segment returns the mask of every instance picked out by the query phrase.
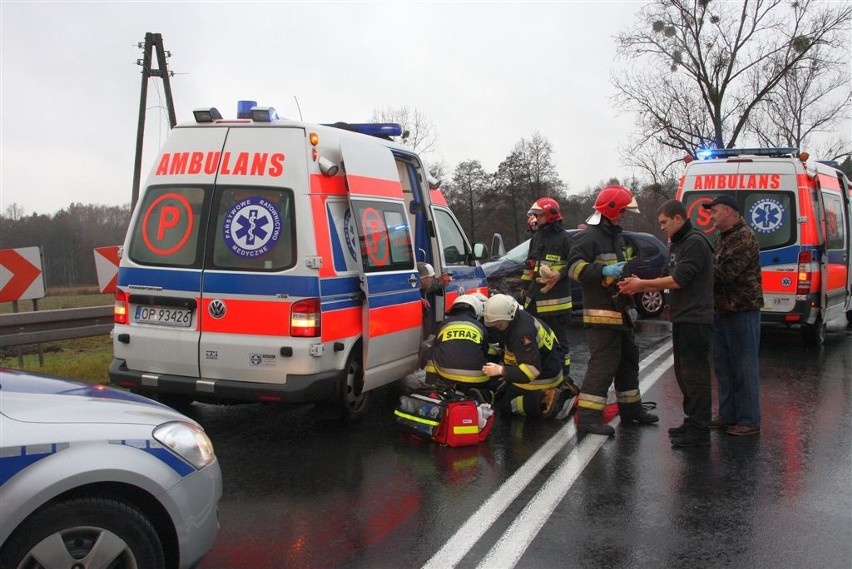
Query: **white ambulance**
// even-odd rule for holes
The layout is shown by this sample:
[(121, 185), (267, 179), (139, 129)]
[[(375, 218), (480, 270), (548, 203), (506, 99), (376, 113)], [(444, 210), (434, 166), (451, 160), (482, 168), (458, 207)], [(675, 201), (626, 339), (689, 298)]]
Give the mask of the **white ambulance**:
[(696, 160), (688, 161), (677, 195), (685, 204), (693, 225), (708, 234), (716, 231), (709, 212), (700, 206), (721, 194), (730, 194), (735, 198), (746, 223), (755, 233), (759, 242), (764, 304), (761, 321), (799, 328), (806, 343), (821, 344), (824, 340), (827, 322), (844, 315), (852, 323), (852, 260), (850, 256), (852, 221), (851, 189), (848, 178), (833, 165), (810, 160), (809, 156), (795, 148), (761, 148), (757, 149), (721, 149), (699, 152)]
[[(133, 212), (120, 262), (115, 299), (114, 360), (110, 367), (111, 383), (180, 407), (192, 401), (261, 401), (291, 403), (323, 402), (341, 416), (352, 419), (365, 411), (371, 390), (417, 370), (425, 321), (437, 322), (459, 294), (488, 291), (484, 273), (478, 262), (488, 254), (482, 244), (472, 247), (440, 191), (430, 185), (426, 168), (416, 153), (390, 140), (402, 132), (396, 124), (347, 124), (319, 125), (278, 118), (274, 110), (241, 101), (237, 119), (225, 120), (215, 108), (195, 110), (195, 122), (175, 127), (157, 158)], [(431, 310), (423, 308), (416, 262), (423, 261), (450, 277), (449, 283), (431, 299)]]

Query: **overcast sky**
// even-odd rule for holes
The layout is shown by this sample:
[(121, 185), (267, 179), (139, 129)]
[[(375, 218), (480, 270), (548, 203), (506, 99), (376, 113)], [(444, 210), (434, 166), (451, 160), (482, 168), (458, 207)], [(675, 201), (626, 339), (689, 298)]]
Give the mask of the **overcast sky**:
[[(519, 140), (538, 132), (552, 142), (557, 171), (571, 192), (581, 192), (609, 177), (624, 177), (632, 173), (619, 159), (618, 149), (632, 129), (632, 117), (615, 112), (609, 78), (615, 57), (614, 34), (631, 25), (642, 3), (590, 1), (560, 2), (266, 2), (16, 2), (4, 0), (0, 4), (0, 92), (0, 212), (15, 202), (27, 213), (52, 213), (73, 203), (119, 205), (130, 203), (142, 72), (136, 64), (146, 32), (160, 33), (170, 54), (171, 83), (178, 123), (192, 121), (192, 108), (216, 106), (227, 119), (235, 116), (237, 100), (248, 99), (276, 108), (281, 116), (298, 119), (297, 99), (306, 122), (365, 121), (381, 106), (403, 106), (421, 111), (436, 127), (439, 154), (450, 173), (460, 161), (475, 159), (491, 174)], [(143, 181), (169, 128), (160, 79), (150, 80), (142, 175)]]

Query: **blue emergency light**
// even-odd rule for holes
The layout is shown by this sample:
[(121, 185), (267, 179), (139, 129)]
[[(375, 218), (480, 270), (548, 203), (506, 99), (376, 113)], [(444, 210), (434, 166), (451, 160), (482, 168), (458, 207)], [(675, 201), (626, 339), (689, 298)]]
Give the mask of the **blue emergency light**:
[(364, 134), (374, 136), (401, 136), (403, 132), (402, 125), (395, 123), (350, 123), (351, 130)]
[(257, 102), (249, 100), (243, 100), (239, 101), (238, 100), (237, 119), (251, 119), (252, 115), (251, 111), (253, 107), (257, 106)]

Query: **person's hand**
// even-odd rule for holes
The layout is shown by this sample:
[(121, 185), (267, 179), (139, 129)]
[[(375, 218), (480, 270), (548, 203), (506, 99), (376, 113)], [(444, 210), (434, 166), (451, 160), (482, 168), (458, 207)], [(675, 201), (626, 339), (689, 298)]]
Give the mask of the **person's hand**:
[(490, 377), (495, 377), (503, 375), (503, 366), (493, 363), (486, 363), (482, 368), (482, 372), (486, 375)]
[(623, 268), (626, 263), (627, 262), (623, 261), (617, 263), (604, 266), (602, 270), (602, 275), (605, 277), (613, 277), (617, 279), (622, 277)]
[(423, 310), (428, 310), (432, 307), (431, 306), (428, 300), (424, 298), (421, 298), (421, 302)]
[(443, 287), (444, 287), (448, 286), (452, 279), (452, 278), (449, 274), (443, 273), (440, 276), (440, 280)]
[(619, 292), (625, 295), (633, 295), (642, 292), (642, 280), (635, 275), (631, 275), (618, 282)]

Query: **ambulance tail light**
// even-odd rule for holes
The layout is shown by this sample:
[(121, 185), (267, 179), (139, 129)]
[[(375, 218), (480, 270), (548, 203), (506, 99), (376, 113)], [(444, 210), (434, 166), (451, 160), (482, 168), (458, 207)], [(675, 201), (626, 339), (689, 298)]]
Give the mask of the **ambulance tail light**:
[(812, 271), (812, 256), (810, 251), (803, 251), (799, 253), (798, 260), (798, 274), (796, 295), (806, 295), (810, 293), (812, 283), (811, 279)]
[(320, 306), (319, 299), (307, 299), (295, 302), (291, 308), (290, 336), (294, 337), (319, 337), (321, 329), (320, 326)]
[(128, 324), (128, 293), (124, 291), (117, 289), (115, 294), (114, 311), (114, 324)]

